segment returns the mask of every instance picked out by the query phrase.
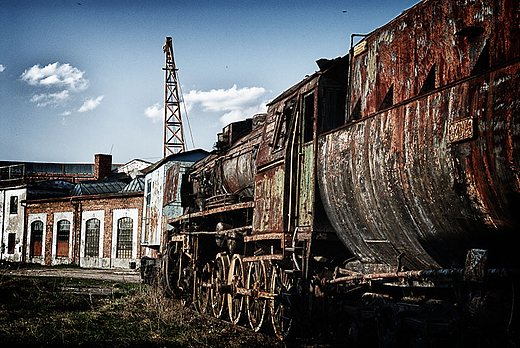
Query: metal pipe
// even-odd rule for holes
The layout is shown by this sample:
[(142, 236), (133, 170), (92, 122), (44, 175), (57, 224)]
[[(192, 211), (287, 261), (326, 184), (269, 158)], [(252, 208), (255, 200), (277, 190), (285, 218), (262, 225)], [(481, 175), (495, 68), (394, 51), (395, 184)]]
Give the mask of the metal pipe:
[[(394, 279), (398, 278), (409, 279), (423, 279), (438, 280), (450, 278), (453, 279), (462, 279), (465, 270), (461, 268), (455, 269), (422, 270), (416, 271), (394, 272), (382, 273), (360, 274), (342, 277), (326, 281), (329, 284), (334, 284), (348, 282), (359, 281), (363, 282), (376, 279)], [(520, 272), (516, 269), (501, 269), (487, 269), (487, 275), (490, 276), (505, 277), (517, 275)]]

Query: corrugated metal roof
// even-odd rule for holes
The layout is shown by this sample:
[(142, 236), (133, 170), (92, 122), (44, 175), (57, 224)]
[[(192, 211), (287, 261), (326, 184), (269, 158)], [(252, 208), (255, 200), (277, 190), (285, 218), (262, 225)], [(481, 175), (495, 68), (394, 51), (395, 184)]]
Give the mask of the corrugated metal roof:
[(140, 176), (142, 177), (137, 177), (134, 179), (127, 185), (123, 188), (121, 192), (126, 193), (140, 192), (144, 192), (144, 177)]
[(207, 156), (211, 152), (201, 149), (192, 150), (175, 154), (172, 154), (156, 162), (142, 171), (143, 174), (147, 174), (155, 170), (161, 166), (165, 163), (170, 161), (191, 162), (195, 162), (202, 158)]
[(104, 194), (117, 193), (122, 191), (127, 185), (127, 183), (120, 181), (98, 181), (96, 182), (88, 182), (78, 183), (70, 193), (71, 196), (76, 196), (93, 195)]

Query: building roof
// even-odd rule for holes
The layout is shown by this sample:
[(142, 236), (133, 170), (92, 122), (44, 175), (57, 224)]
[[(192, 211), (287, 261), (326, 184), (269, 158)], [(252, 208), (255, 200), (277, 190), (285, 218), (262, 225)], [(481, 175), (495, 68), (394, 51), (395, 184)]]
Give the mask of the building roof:
[(144, 192), (144, 178), (143, 176), (139, 176), (135, 178), (127, 185), (120, 191), (123, 193), (131, 193)]
[(142, 171), (149, 167), (152, 163), (142, 160), (138, 159), (134, 159), (129, 162), (118, 167), (118, 168), (113, 171), (116, 173), (123, 173), (133, 178), (135, 178), (143, 173), (142, 172)]
[(95, 195), (116, 193), (121, 192), (127, 185), (127, 183), (122, 181), (106, 180), (101, 181), (89, 182), (82, 182), (77, 184), (70, 192), (70, 196), (76, 196)]
[(128, 193), (135, 193), (144, 192), (144, 176), (139, 176), (129, 182), (115, 179), (110, 179), (95, 181), (83, 182), (79, 183), (70, 191), (69, 196), (75, 197), (76, 196), (99, 195), (107, 194)]
[(75, 185), (67, 181), (59, 180), (50, 180), (46, 181), (27, 184), (27, 194), (26, 199), (38, 199), (42, 198), (63, 197), (67, 196), (70, 191)]
[(201, 149), (195, 149), (188, 151), (184, 152), (170, 155), (156, 162), (147, 168), (142, 170), (143, 174), (147, 174), (155, 170), (161, 166), (165, 163), (172, 161), (185, 162), (195, 162), (202, 158), (206, 157), (209, 153), (208, 151)]

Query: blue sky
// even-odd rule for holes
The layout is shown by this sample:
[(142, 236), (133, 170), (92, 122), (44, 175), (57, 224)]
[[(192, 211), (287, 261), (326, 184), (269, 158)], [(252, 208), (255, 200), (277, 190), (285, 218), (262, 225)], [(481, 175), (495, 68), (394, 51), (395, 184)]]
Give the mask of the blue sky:
[(173, 38), (176, 62), (196, 147), (211, 150), (217, 134), (228, 122), (247, 117), (264, 110), (265, 103), (316, 70), (315, 61), (320, 58), (333, 58), (347, 54), (351, 33), (367, 33), (384, 24), (415, 4), (418, 0), (378, 1), (261, 1), (139, 1), (49, 0), (45, 1), (3, 0), (0, 5), (0, 160), (63, 162), (92, 162), (95, 153), (112, 153), (114, 162), (122, 164), (136, 157), (153, 162), (162, 157), (164, 84), (164, 55), (162, 48), (166, 35)]

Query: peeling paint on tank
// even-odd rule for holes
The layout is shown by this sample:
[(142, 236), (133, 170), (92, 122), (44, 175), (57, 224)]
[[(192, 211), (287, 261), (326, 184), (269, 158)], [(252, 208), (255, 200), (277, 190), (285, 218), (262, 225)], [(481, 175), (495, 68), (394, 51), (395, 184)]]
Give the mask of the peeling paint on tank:
[[(508, 207), (508, 192), (519, 192), (518, 158), (513, 155), (513, 148), (518, 148), (519, 136), (518, 118), (520, 107), (514, 105), (520, 98), (517, 78), (499, 84), (494, 83), (520, 70), (520, 62), (510, 67), (468, 80), (364, 119), (338, 131), (320, 138), (319, 149), (322, 164), (318, 168), (320, 189), (327, 213), (340, 238), (352, 253), (366, 262), (382, 261), (390, 265), (395, 265), (396, 254), (403, 253), (403, 263), (411, 268), (448, 266), (462, 262), (465, 256), (467, 241), (480, 242), (487, 231), (507, 230), (515, 221)], [(477, 125), (475, 136), (454, 144), (449, 143), (450, 124), (473, 117)], [(374, 248), (374, 240), (385, 241), (378, 248)], [(505, 107), (495, 108), (503, 103)]]

